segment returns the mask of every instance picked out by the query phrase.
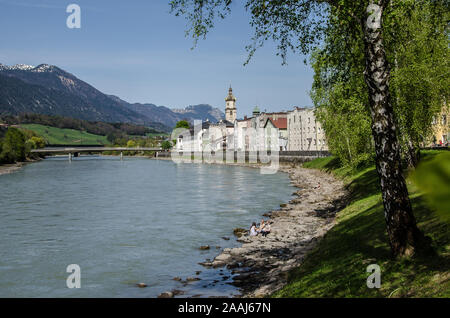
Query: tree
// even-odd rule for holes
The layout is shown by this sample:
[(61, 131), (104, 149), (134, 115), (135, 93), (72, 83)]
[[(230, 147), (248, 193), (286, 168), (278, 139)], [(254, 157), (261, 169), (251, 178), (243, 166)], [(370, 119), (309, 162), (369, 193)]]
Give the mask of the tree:
[(441, 110), (445, 102), (449, 97), (448, 73), (450, 66), (450, 51), (448, 46), (447, 25), (449, 19), (450, 11), (439, 2), (406, 0), (400, 5), (393, 5), (389, 8), (391, 12), (386, 22), (386, 28), (390, 31), (385, 33), (388, 58), (393, 62), (391, 83), (394, 107), (400, 137), (399, 139), (403, 156), (411, 169), (418, 165), (420, 154), (420, 146), (430, 141), (433, 131), (432, 120)]
[(339, 28), (339, 21), (332, 21), (329, 26), (322, 48), (314, 51), (311, 60), (315, 74), (311, 92), (311, 97), (315, 106), (315, 115), (325, 131), (330, 152), (338, 158), (342, 165), (354, 168), (368, 164), (373, 163), (374, 155), (373, 139), (371, 133), (371, 124), (367, 93), (363, 74), (364, 66), (362, 46), (356, 42), (349, 46), (349, 41)]
[(190, 127), (189, 122), (185, 120), (180, 120), (182, 121), (178, 121), (175, 127), (176, 128), (181, 128), (190, 129)]
[[(401, 3), (391, 3), (384, 28), (387, 56), (393, 61), (390, 86), (393, 93), (392, 103), (394, 108), (401, 153), (408, 166), (412, 168), (419, 162), (420, 146), (429, 142), (433, 128), (431, 119), (438, 114), (449, 94), (449, 88), (447, 78), (450, 60), (447, 37), (445, 30), (449, 13), (439, 3), (426, 1), (406, 0)], [(370, 121), (370, 115), (363, 73), (364, 57), (362, 53), (362, 35), (352, 39), (342, 28), (340, 19), (331, 19), (326, 31), (323, 46), (312, 55), (312, 63), (315, 73), (311, 94), (316, 108), (316, 114), (325, 129), (330, 150), (335, 155), (346, 165), (355, 166), (372, 157), (373, 149), (371, 142), (367, 142), (366, 117)]]
[(34, 137), (31, 137), (31, 139), (34, 143), (37, 149), (42, 148), (44, 148), (46, 144), (46, 142), (44, 138), (36, 136), (32, 136)]
[(168, 150), (172, 148), (172, 146), (171, 142), (166, 140), (167, 141), (163, 141), (161, 144), (161, 148), (165, 150)]
[(3, 140), (2, 149), (0, 156), (0, 161), (7, 163), (13, 163), (23, 161), (26, 159), (26, 155), (25, 138), (21, 131), (18, 129), (13, 127), (9, 127), (7, 131)]
[(134, 140), (128, 140), (126, 146), (128, 148), (135, 148), (137, 145), (136, 141)]
[[(396, 121), (390, 91), (390, 64), (387, 60), (383, 35), (383, 15), (388, 12), (390, 0), (247, 0), (246, 8), (251, 14), (250, 24), (255, 30), (252, 44), (247, 47), (249, 53), (248, 62), (256, 50), (270, 39), (278, 43), (278, 52), (285, 64), (288, 50), (309, 54), (322, 40), (332, 19), (337, 19), (340, 23), (342, 31), (355, 39), (361, 38), (365, 66), (364, 73), (371, 119), (371, 128), (374, 141), (376, 167), (379, 177), (388, 235), (392, 253), (396, 256), (411, 255), (424, 245), (425, 239), (417, 227), (410, 203), (405, 180), (402, 174), (402, 169), (399, 144), (397, 137)], [(215, 17), (224, 18), (231, 10), (232, 0), (171, 0), (170, 5), (175, 15), (185, 15), (192, 24), (188, 31), (196, 39), (204, 37), (213, 26)], [(400, 4), (400, 0), (392, 1)]]

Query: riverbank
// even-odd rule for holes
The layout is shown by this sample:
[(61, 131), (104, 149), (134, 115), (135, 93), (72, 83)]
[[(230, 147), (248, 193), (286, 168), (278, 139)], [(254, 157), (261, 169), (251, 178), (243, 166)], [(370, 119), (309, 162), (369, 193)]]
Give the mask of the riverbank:
[[(280, 167), (280, 171), (288, 173), (292, 183), (298, 190), (294, 193), (296, 197), (286, 204), (282, 204), (280, 209), (266, 213), (262, 216), (268, 217), (271, 224), (271, 233), (264, 238), (260, 235), (253, 237), (247, 235), (239, 238), (238, 242), (243, 243), (240, 247), (224, 249), (213, 261), (201, 263), (205, 266), (217, 268), (226, 266), (234, 275), (232, 284), (239, 288), (243, 297), (263, 297), (271, 294), (278, 290), (286, 284), (288, 272), (301, 264), (305, 256), (327, 232), (334, 224), (334, 216), (344, 205), (346, 193), (344, 189), (343, 182), (324, 172), (317, 170), (307, 169), (297, 166), (290, 165)], [(315, 188), (320, 184), (320, 188)]]
[[(336, 224), (319, 243), (315, 249), (309, 254), (302, 265), (289, 273), (288, 284), (272, 296), (279, 297), (431, 297), (450, 297), (450, 230), (449, 225), (430, 204), (429, 199), (417, 187), (409, 173), (405, 172), (412, 207), (419, 229), (431, 238), (435, 255), (417, 255), (412, 258), (404, 258), (396, 259), (392, 257), (387, 235), (378, 177), (374, 166), (364, 167), (356, 170), (340, 167), (334, 158), (323, 158), (304, 164), (311, 168), (324, 170), (343, 180), (349, 190), (349, 204), (337, 215)], [(366, 269), (369, 264), (378, 264), (381, 269), (381, 287), (369, 289), (366, 285), (367, 274)], [(436, 151), (421, 151), (421, 163), (429, 162), (442, 152)]]
[(15, 172), (19, 170), (24, 166), (30, 163), (36, 162), (42, 160), (40, 159), (30, 159), (24, 162), (20, 162), (12, 164), (0, 164), (0, 176), (5, 174), (9, 174)]
[(24, 166), (30, 163), (36, 162), (40, 160), (37, 159), (35, 160), (29, 160), (29, 161), (13, 163), (0, 165), (0, 176), (4, 174), (7, 174), (15, 172), (19, 170)]
[(0, 175), (8, 174), (16, 171), (20, 169), (25, 163), (18, 163), (14, 164), (8, 164), (0, 165)]

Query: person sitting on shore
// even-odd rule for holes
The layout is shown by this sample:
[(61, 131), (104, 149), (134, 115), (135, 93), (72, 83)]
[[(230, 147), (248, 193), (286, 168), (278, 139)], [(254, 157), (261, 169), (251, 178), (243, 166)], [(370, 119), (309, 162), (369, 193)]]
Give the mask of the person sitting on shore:
[(265, 222), (263, 218), (260, 223), (259, 230), (260, 231), (262, 231), (263, 230), (265, 226)]
[(319, 181), (318, 186), (314, 187), (314, 189), (320, 189), (321, 186), (320, 183)]
[(261, 229), (261, 233), (264, 237), (268, 235), (271, 231), (270, 224), (267, 220), (267, 222), (265, 222), (264, 227), (265, 228)]
[(259, 232), (259, 231), (256, 226), (256, 224), (257, 223), (253, 222), (250, 230), (250, 236), (257, 236)]

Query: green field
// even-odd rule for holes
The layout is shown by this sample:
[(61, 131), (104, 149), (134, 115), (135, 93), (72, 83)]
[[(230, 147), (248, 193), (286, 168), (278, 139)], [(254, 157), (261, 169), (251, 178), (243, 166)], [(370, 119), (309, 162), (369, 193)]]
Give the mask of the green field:
[[(433, 245), (436, 255), (418, 256), (411, 258), (393, 259), (391, 255), (387, 236), (378, 178), (375, 168), (371, 167), (354, 171), (339, 167), (335, 159), (331, 157), (317, 159), (304, 165), (305, 167), (325, 170), (345, 180), (350, 192), (350, 204), (336, 215), (337, 224), (329, 231), (312, 252), (308, 254), (302, 266), (290, 272), (288, 285), (273, 295), (275, 297), (450, 297), (450, 227), (428, 204), (424, 196), (412, 182), (409, 176), (407, 180), (412, 205), (419, 228), (433, 240)], [(366, 285), (367, 276), (366, 269), (369, 264), (378, 264), (381, 268), (381, 289), (369, 289)], [(437, 155), (438, 151), (423, 152), (423, 160), (427, 161)]]
[(19, 127), (30, 130), (34, 132), (45, 139), (47, 143), (53, 145), (103, 145), (108, 144), (106, 136), (96, 135), (81, 131), (77, 130), (69, 129), (64, 129), (53, 127), (36, 124), (23, 124)]
[(162, 132), (158, 132), (156, 133), (147, 133), (146, 136), (149, 137), (154, 138), (152, 137), (157, 137), (162, 136), (167, 137), (171, 135), (168, 133)]

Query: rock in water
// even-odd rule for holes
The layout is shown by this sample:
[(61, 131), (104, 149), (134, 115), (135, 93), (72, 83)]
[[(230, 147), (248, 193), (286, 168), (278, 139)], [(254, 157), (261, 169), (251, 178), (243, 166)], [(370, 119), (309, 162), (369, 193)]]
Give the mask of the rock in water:
[(238, 237), (240, 237), (246, 234), (247, 232), (247, 230), (242, 228), (235, 228), (233, 231), (234, 235)]
[(174, 296), (175, 295), (171, 292), (164, 292), (160, 294), (160, 296), (159, 294), (157, 298), (173, 298)]
[(210, 248), (210, 246), (208, 245), (203, 245), (205, 246), (200, 246), (200, 250), (209, 250)]
[(185, 292), (181, 290), (174, 289), (173, 291), (172, 289), (172, 294), (175, 296), (179, 295), (183, 295)]
[(212, 266), (212, 262), (199, 262), (201, 263), (197, 263), (205, 267), (211, 267)]
[(143, 283), (139, 283), (136, 285), (140, 288), (144, 288), (147, 287), (147, 284)]

